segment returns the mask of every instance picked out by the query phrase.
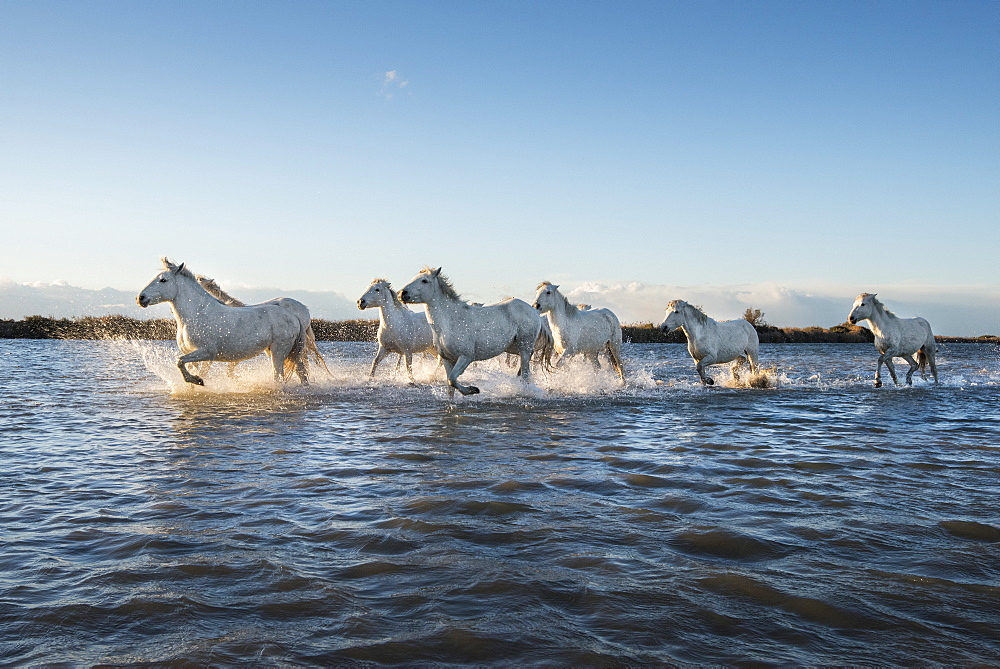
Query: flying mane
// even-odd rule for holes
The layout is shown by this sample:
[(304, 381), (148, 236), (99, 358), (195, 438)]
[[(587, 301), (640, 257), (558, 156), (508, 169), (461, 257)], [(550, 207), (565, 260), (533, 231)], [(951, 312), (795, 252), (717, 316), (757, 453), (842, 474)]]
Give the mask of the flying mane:
[[(437, 276), (441, 291), (446, 297), (462, 302), (466, 302), (457, 292), (448, 277), (439, 272)], [(434, 273), (434, 268), (426, 267), (419, 273), (430, 276)]]
[(390, 282), (386, 279), (377, 277), (372, 280), (370, 285), (374, 285), (378, 283), (384, 284), (390, 295), (395, 306), (403, 307), (403, 303), (399, 299), (396, 291), (392, 287)]
[(183, 263), (179, 266), (174, 263), (165, 257), (160, 257), (161, 263), (164, 269), (193, 280), (197, 279), (191, 270), (186, 267), (186, 263)]
[(196, 279), (201, 286), (211, 295), (225, 305), (235, 307), (242, 307), (247, 305), (245, 303), (231, 296), (222, 289), (214, 279), (201, 275), (196, 275)]
[(892, 317), (896, 317), (897, 316), (882, 303), (876, 298), (876, 294), (867, 293), (863, 293), (858, 297), (865, 298), (871, 296), (872, 302), (876, 309), (877, 309)]
[(709, 318), (702, 310), (683, 300), (673, 300), (668, 303), (668, 307), (678, 310), (684, 309), (686, 314), (696, 320), (700, 323), (704, 324), (708, 322)]

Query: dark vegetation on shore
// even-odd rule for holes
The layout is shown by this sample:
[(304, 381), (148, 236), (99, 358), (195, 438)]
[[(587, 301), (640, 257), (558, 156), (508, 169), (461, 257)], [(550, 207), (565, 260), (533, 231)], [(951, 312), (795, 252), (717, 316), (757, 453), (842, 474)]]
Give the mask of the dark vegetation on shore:
[[(0, 339), (126, 339), (149, 340), (173, 340), (177, 334), (174, 319), (159, 319), (141, 320), (119, 315), (59, 319), (35, 315), (27, 317), (20, 321), (0, 319)], [(363, 320), (329, 321), (321, 319), (313, 319), (312, 324), (316, 339), (322, 341), (375, 341), (378, 325), (378, 320)]]
[[(35, 315), (19, 321), (0, 319), (0, 339), (109, 339), (174, 340), (176, 331), (174, 321), (170, 319), (141, 320), (119, 315), (59, 319)], [(761, 343), (864, 343), (873, 341), (873, 336), (867, 329), (846, 323), (832, 327), (780, 328), (764, 323), (757, 311), (757, 319), (746, 318), (756, 327)], [(375, 341), (379, 321), (358, 319), (341, 321), (313, 319), (312, 326), (318, 341)], [(686, 343), (686, 337), (680, 330), (665, 335), (652, 323), (622, 326), (625, 342), (642, 343)], [(937, 341), (946, 343), (979, 342), (1000, 343), (1000, 337), (993, 335), (984, 335), (977, 337), (936, 337)]]

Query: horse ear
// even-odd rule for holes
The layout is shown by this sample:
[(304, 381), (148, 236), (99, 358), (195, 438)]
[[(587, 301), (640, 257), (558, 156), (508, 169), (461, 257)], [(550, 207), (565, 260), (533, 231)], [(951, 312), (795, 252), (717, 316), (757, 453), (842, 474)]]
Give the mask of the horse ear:
[(437, 267), (439, 268), (433, 270), (431, 274), (431, 276), (435, 278), (438, 277), (441, 272), (442, 268), (443, 267)]
[(555, 290), (557, 290), (559, 289), (559, 285), (551, 284), (551, 288)]
[(174, 273), (179, 273), (183, 271), (186, 263), (182, 263), (174, 269)]

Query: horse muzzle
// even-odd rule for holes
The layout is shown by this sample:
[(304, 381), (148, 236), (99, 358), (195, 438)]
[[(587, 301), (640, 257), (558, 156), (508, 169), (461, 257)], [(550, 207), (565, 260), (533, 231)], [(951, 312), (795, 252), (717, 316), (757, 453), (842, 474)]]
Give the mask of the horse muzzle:
[(149, 304), (149, 298), (141, 294), (137, 296), (136, 301), (139, 306), (145, 309)]
[(364, 299), (360, 299), (357, 301), (357, 305), (359, 309), (359, 310), (363, 310), (367, 308), (367, 304)]
[(856, 325), (857, 321), (857, 320), (855, 317), (851, 316), (848, 318), (848, 322), (852, 325)]
[(405, 303), (410, 303), (410, 295), (406, 289), (403, 289), (398, 296), (401, 301)]

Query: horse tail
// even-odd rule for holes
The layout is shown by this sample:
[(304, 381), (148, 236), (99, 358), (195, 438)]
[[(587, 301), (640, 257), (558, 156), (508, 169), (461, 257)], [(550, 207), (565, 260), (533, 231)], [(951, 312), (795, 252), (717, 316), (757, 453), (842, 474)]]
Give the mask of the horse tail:
[(307, 343), (307, 329), (300, 324), (299, 332), (291, 350), (285, 359), (283, 367), (285, 380), (288, 380), (300, 365), (305, 369), (307, 361), (306, 349)]
[(613, 365), (620, 376), (624, 381), (624, 366), (616, 348), (610, 340), (606, 344), (606, 351)]
[(310, 322), (310, 324), (306, 330), (306, 335), (305, 346), (307, 353), (311, 353), (315, 362), (325, 371), (327, 375), (333, 378), (332, 372), (329, 369), (317, 346), (314, 332)]
[(925, 345), (916, 351), (916, 361), (918, 365), (920, 374), (921, 373), (922, 377), (925, 373), (926, 367), (928, 363), (928, 357)]
[(555, 369), (552, 363), (552, 359), (555, 349), (555, 342), (550, 328), (547, 321), (543, 319), (542, 326), (536, 339), (533, 358), (536, 364), (541, 364), (546, 371), (550, 372)]

